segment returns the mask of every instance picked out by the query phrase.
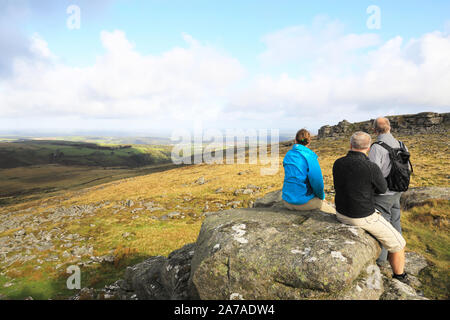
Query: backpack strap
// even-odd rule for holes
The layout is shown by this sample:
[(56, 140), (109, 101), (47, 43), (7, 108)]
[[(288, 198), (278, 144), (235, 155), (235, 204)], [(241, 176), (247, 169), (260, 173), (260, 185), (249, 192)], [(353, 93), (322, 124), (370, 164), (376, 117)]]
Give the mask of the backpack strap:
[(382, 141), (377, 141), (373, 143), (372, 146), (376, 144), (381, 146), (386, 149), (389, 153), (393, 151), (393, 148), (388, 145)]
[[(407, 151), (406, 147), (402, 141), (398, 140), (399, 143), (401, 148), (406, 152), (407, 152)], [(411, 173), (415, 172), (413, 170), (413, 168), (412, 164), (409, 158), (408, 161), (411, 169)]]
[(393, 160), (394, 162), (395, 154), (394, 149), (390, 146), (382, 141), (377, 141), (373, 143), (372, 146), (375, 144), (382, 146), (382, 147), (388, 151), (389, 158), (392, 164)]

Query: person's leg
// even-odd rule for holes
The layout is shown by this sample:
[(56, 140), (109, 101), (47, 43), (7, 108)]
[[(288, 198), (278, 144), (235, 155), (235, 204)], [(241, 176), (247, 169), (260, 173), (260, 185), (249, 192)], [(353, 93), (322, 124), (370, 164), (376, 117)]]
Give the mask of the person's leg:
[(283, 202), (286, 208), (290, 209), (288, 210), (299, 211), (307, 211), (316, 209), (311, 205), (310, 201), (304, 204), (299, 205), (293, 204), (291, 204), (283, 200)]
[(316, 197), (312, 199), (308, 202), (308, 204), (309, 206), (314, 209), (318, 209), (321, 211), (332, 214), (335, 214), (336, 212), (335, 208), (330, 205), (326, 200), (322, 200)]
[(382, 245), (381, 247), (381, 251), (379, 256), (376, 261), (377, 264), (381, 266), (387, 261), (388, 261), (388, 251)]
[(394, 228), (401, 234), (402, 234), (401, 221), (401, 212), (400, 203), (401, 193), (397, 193), (393, 198), (393, 204), (391, 210), (391, 219), (390, 221)]
[[(401, 251), (393, 253), (388, 253), (388, 259), (391, 266), (395, 275), (400, 275), (404, 273), (405, 257), (405, 253), (403, 249)], [(402, 235), (401, 222), (401, 217), (400, 202), (401, 192), (393, 196), (393, 204), (391, 210), (391, 223), (394, 228)]]
[(390, 252), (388, 255), (389, 262), (392, 268), (394, 274), (398, 275), (402, 275), (404, 273), (405, 259), (405, 254), (404, 249), (398, 252)]
[(312, 198), (311, 200), (304, 204), (299, 205), (293, 204), (291, 204), (283, 200), (284, 205), (289, 209), (291, 210), (298, 211), (306, 211), (313, 210), (318, 208), (316, 203), (315, 203)]
[(352, 225), (358, 226), (373, 235), (389, 252), (388, 257), (394, 274), (399, 275), (404, 272), (405, 257), (404, 256), (404, 250), (406, 242), (400, 233), (387, 221), (383, 218), (379, 212), (376, 212), (372, 215), (362, 219), (354, 219), (343, 216), (337, 212), (337, 217), (341, 222)]
[(325, 200), (323, 200), (322, 203), (320, 210), (324, 212), (332, 214), (336, 214), (336, 209), (329, 203)]
[[(383, 218), (387, 221), (391, 222), (392, 218), (391, 212), (394, 201), (394, 199), (389, 195), (378, 195), (374, 197), (375, 204), (375, 208), (380, 212)], [(376, 262), (380, 265), (388, 261), (388, 253), (387, 249), (383, 246), (381, 246), (381, 252)]]
[(301, 205), (296, 205), (290, 204), (285, 201), (283, 201), (286, 207), (291, 210), (303, 211), (307, 211), (314, 210), (318, 209), (324, 212), (329, 213), (335, 214), (335, 209), (325, 201), (320, 200), (322, 199), (316, 198), (312, 199), (306, 203)]

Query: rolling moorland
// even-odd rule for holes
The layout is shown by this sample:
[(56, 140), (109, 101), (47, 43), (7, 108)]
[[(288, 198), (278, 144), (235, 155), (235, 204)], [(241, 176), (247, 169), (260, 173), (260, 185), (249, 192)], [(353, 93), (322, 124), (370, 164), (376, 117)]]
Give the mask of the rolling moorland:
[[(6, 190), (11, 189), (12, 183), (17, 183), (17, 191), (27, 184), (39, 188), (55, 188), (51, 193), (33, 192), (17, 201), (17, 195), (13, 195), (0, 206), (0, 299), (64, 299), (76, 293), (66, 288), (66, 267), (76, 264), (82, 268), (82, 287), (102, 287), (122, 277), (126, 267), (139, 262), (150, 256), (165, 255), (182, 246), (196, 240), (205, 213), (230, 208), (251, 206), (253, 201), (267, 193), (281, 188), (283, 180), (282, 158), (291, 146), (280, 144), (279, 172), (272, 176), (260, 176), (261, 164), (208, 165), (204, 164), (178, 167), (165, 167), (158, 172), (143, 172), (144, 168), (129, 168), (110, 179), (100, 179), (81, 186), (80, 179), (95, 179), (94, 172), (113, 170), (104, 168), (45, 163), (21, 168), (5, 169), (1, 171), (0, 186)], [(421, 272), (420, 278), (425, 296), (432, 299), (449, 299), (450, 271), (449, 201), (434, 201), (403, 212), (402, 221), (408, 249), (423, 254), (432, 265)], [(412, 178), (411, 187), (434, 186), (450, 186), (449, 138), (440, 134), (398, 137), (409, 147), (415, 171)], [(339, 138), (313, 140), (311, 148), (318, 154), (324, 177), (327, 200), (333, 202), (332, 163), (347, 152), (349, 139)], [(62, 177), (67, 172), (66, 178), (55, 181), (46, 170), (52, 166), (58, 169)]]
[[(75, 136), (72, 141), (64, 141), (55, 139), (49, 140), (19, 140), (11, 141), (4, 139), (0, 144), (0, 205), (16, 203), (53, 194), (58, 191), (78, 189), (129, 177), (148, 174), (173, 167), (170, 158), (172, 148), (168, 145), (111, 145), (108, 138), (101, 144), (90, 142), (79, 142)], [(94, 138), (90, 141), (99, 141), (98, 138)]]
[(17, 141), (0, 143), (0, 168), (14, 168), (34, 165), (57, 164), (69, 166), (88, 166), (111, 167), (143, 167), (141, 166), (170, 162), (171, 146), (145, 145), (102, 145), (94, 143), (53, 140), (19, 140)]

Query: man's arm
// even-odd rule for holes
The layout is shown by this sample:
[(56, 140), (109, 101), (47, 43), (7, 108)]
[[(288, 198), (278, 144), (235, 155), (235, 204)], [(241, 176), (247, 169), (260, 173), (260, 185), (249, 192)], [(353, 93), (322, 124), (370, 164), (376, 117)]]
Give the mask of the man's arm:
[(383, 160), (383, 155), (380, 149), (382, 147), (376, 144), (374, 144), (370, 149), (369, 153), (368, 154), (369, 160), (377, 165), (380, 169), (382, 168)]
[(307, 161), (309, 166), (308, 177), (311, 186), (316, 197), (317, 197), (322, 200), (326, 199), (325, 198), (324, 188), (324, 184), (322, 172), (319, 164), (318, 159), (308, 159)]
[(382, 173), (380, 168), (376, 165), (372, 164), (371, 168), (372, 174), (372, 183), (374, 187), (376, 195), (377, 194), (383, 194), (387, 192), (388, 188), (387, 182)]
[(339, 188), (341, 187), (339, 186), (338, 185), (338, 178), (339, 180), (338, 174), (337, 161), (335, 161), (333, 165), (332, 174), (333, 172), (333, 184), (335, 192)]

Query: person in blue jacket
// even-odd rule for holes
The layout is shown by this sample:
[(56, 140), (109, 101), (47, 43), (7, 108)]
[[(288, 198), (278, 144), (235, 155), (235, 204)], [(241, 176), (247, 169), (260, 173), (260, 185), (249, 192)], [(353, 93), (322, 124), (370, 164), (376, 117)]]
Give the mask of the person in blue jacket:
[(324, 185), (322, 173), (318, 160), (318, 157), (309, 147), (311, 140), (311, 135), (306, 129), (302, 129), (297, 132), (294, 145), (292, 149), (288, 151), (283, 161), (285, 175), (282, 193), (282, 198), (285, 205), (288, 209), (301, 211), (318, 209), (328, 213), (336, 213), (335, 209), (325, 201)]

